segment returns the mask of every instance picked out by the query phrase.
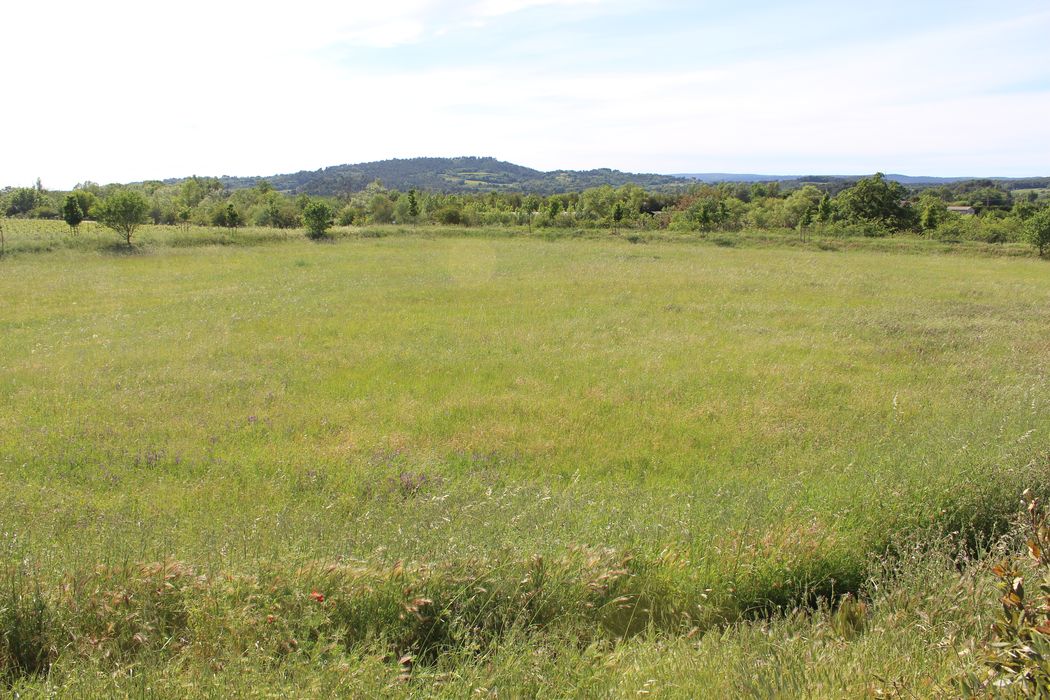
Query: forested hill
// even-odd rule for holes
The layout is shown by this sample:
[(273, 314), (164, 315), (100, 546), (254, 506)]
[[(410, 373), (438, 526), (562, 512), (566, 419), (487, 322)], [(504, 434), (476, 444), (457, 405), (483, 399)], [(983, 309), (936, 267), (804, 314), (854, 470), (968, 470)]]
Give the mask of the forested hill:
[(456, 158), (427, 158), (393, 159), (374, 162), (334, 166), (318, 170), (261, 177), (224, 177), (219, 180), (229, 190), (252, 187), (264, 179), (276, 189), (285, 192), (327, 196), (359, 191), (374, 180), (379, 180), (388, 188), (406, 191), (411, 189), (450, 192), (520, 191), (544, 195), (578, 191), (606, 184), (616, 186), (632, 183), (652, 191), (686, 184), (683, 179), (668, 175), (627, 173), (609, 169), (583, 171), (563, 170), (545, 172), (486, 157), (460, 157)]
[[(860, 176), (802, 176), (719, 173), (695, 173), (670, 175), (629, 173), (611, 169), (542, 171), (487, 157), (467, 157), (445, 158), (422, 157), (333, 166), (317, 170), (267, 176), (234, 177), (224, 176), (217, 179), (226, 191), (250, 188), (265, 180), (275, 189), (284, 193), (332, 196), (358, 192), (377, 179), (387, 188), (404, 192), (410, 190), (456, 193), (521, 192), (545, 196), (580, 191), (604, 185), (618, 186), (635, 184), (649, 191), (673, 191), (685, 189), (691, 183), (733, 183), (780, 182), (790, 189), (810, 183), (835, 192), (847, 188), (860, 180)], [(917, 177), (891, 174), (884, 177), (911, 187), (925, 187), (957, 184), (972, 179), (953, 177)], [(995, 178), (971, 181), (990, 185), (1000, 184), (1007, 189), (1050, 187), (1049, 178)], [(164, 184), (178, 184), (187, 178), (164, 179)]]

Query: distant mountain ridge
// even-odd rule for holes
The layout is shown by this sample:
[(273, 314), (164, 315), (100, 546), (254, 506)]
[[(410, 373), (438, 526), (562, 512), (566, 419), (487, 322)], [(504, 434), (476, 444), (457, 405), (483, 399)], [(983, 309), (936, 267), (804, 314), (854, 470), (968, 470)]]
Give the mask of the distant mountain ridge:
[[(856, 180), (865, 176), (823, 175), (774, 175), (752, 174), (718, 173), (683, 173), (675, 175), (681, 178), (708, 183), (730, 182), (735, 183), (775, 182), (794, 182), (819, 183), (848, 180)], [(999, 181), (1010, 180), (1010, 178), (948, 177), (926, 176), (911, 176), (899, 174), (885, 174), (886, 179), (906, 185), (930, 185), (949, 184), (981, 179), (987, 179)]]

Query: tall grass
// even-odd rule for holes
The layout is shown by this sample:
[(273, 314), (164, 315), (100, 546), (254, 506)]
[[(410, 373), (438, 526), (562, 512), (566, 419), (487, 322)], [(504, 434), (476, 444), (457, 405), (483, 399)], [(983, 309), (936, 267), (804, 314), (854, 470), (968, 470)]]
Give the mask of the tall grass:
[[(296, 692), (320, 693), (345, 666), (368, 691), (415, 692), (395, 677), (425, 678), (455, 693), (503, 677), (523, 694), (549, 689), (542, 676), (555, 671), (576, 690), (617, 688), (633, 663), (664, 678), (661, 644), (715, 687), (733, 675), (692, 654), (724, 642), (779, 672), (745, 682), (762, 689), (803, 657), (768, 655), (756, 645), (766, 623), (791, 637), (782, 612), (866, 591), (882, 556), (903, 557), (902, 537), (952, 537), (975, 551), (1010, 523), (1020, 484), (1044, 485), (1047, 464), (1050, 280), (1040, 260), (848, 250), (843, 256), (803, 247), (684, 245), (656, 240), (453, 237), (446, 231), (365, 237), (344, 232), (328, 245), (310, 244), (291, 232), (144, 230), (137, 254), (116, 254), (89, 237), (58, 246), (15, 231), (0, 277), (0, 561), (12, 582), (1, 604), (3, 670), (14, 683), (106, 692), (92, 668), (130, 689), (138, 667), (170, 692), (186, 681), (202, 688), (239, 672)], [(831, 640), (871, 625), (821, 607)], [(899, 628), (910, 645), (929, 637)], [(550, 651), (532, 664), (530, 644)]]

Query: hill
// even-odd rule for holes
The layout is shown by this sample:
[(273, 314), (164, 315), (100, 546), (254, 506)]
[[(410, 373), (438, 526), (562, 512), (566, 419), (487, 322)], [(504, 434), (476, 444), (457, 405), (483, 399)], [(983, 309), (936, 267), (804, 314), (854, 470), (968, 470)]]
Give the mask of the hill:
[[(316, 170), (265, 176), (224, 176), (218, 179), (227, 190), (250, 188), (265, 180), (278, 190), (286, 193), (330, 196), (359, 191), (378, 179), (388, 188), (404, 191), (412, 189), (454, 193), (519, 192), (546, 195), (574, 192), (604, 185), (617, 187), (632, 183), (651, 191), (676, 190), (695, 182), (712, 183), (738, 183), (779, 182), (790, 188), (810, 183), (837, 191), (850, 186), (863, 176), (831, 175), (783, 175), (722, 173), (718, 172), (673, 174), (633, 173), (610, 169), (541, 171), (490, 157), (417, 157), (332, 166)], [(888, 174), (885, 178), (913, 187), (947, 185), (976, 180), (964, 177), (941, 177)], [(1050, 187), (1050, 178), (987, 178), (979, 181), (1002, 185), (1007, 190)], [(186, 178), (174, 178), (163, 181), (167, 184), (176, 184)]]
[(296, 194), (331, 195), (360, 190), (373, 181), (380, 180), (385, 186), (403, 191), (413, 189), (449, 192), (477, 192), (510, 191), (530, 192), (543, 195), (577, 191), (606, 184), (616, 186), (633, 183), (651, 190), (685, 185), (682, 178), (667, 175), (627, 173), (610, 169), (541, 171), (488, 157), (422, 158), (392, 159), (373, 162), (333, 166), (317, 170), (261, 177), (224, 177), (219, 179), (228, 190), (252, 187), (264, 179), (279, 190)]

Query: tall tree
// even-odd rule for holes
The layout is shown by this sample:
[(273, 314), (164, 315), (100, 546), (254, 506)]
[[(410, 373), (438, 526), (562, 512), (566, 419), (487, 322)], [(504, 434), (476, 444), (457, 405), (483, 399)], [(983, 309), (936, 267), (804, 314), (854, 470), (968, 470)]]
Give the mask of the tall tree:
[(80, 224), (84, 218), (84, 213), (81, 208), (78, 197), (72, 193), (67, 195), (64, 201), (62, 212), (64, 221), (66, 222), (73, 234), (77, 234)]
[(522, 205), (522, 209), (526, 218), (529, 232), (531, 233), (532, 227), (532, 222), (533, 214), (540, 209), (541, 202), (539, 197), (534, 194), (528, 194), (523, 200)]
[(415, 189), (410, 189), (408, 193), (408, 213), (414, 222), (419, 215), (419, 208)]
[(1039, 255), (1043, 256), (1045, 249), (1050, 246), (1050, 205), (1043, 208), (1037, 213), (1030, 217), (1025, 223), (1025, 230), (1028, 241), (1033, 245), (1037, 247)]
[(84, 218), (89, 218), (91, 215), (91, 211), (99, 199), (92, 191), (80, 189), (75, 189), (71, 194), (75, 196)]
[(948, 212), (946, 204), (941, 198), (934, 194), (929, 192), (925, 192), (920, 196), (918, 205), (919, 211), (919, 222), (920, 228), (924, 231), (929, 231), (934, 229), (948, 217)]
[(911, 211), (905, 205), (907, 190), (898, 182), (887, 180), (882, 173), (876, 173), (873, 177), (861, 179), (852, 187), (844, 191), (836, 198), (839, 208), (845, 219), (851, 223), (880, 225), (892, 230), (901, 230), (909, 227), (912, 219)]
[(11, 192), (8, 198), (7, 207), (7, 214), (12, 216), (27, 213), (33, 210), (37, 205), (41, 197), (38, 191), (33, 188), (17, 188)]
[(830, 222), (833, 215), (833, 210), (830, 195), (825, 192), (820, 201), (817, 207), (817, 221), (820, 223), (826, 223)]
[(137, 191), (126, 189), (119, 189), (112, 193), (97, 206), (97, 218), (100, 223), (118, 233), (130, 248), (133, 235), (138, 226), (146, 222), (149, 211), (149, 203), (143, 195)]

